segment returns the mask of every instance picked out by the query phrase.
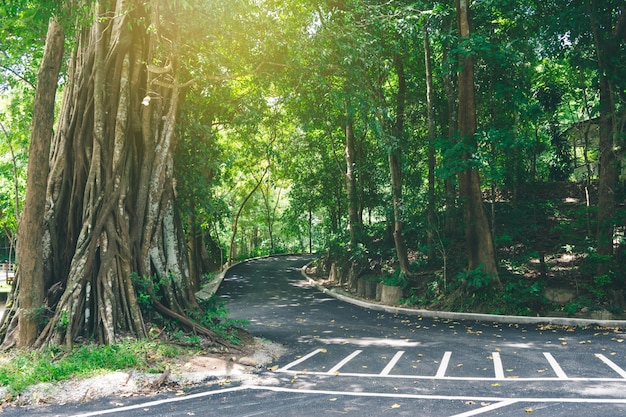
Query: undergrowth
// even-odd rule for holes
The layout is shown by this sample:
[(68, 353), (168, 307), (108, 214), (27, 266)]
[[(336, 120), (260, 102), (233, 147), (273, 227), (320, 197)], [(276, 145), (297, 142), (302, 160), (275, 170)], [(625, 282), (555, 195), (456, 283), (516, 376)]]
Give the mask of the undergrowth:
[(75, 348), (70, 351), (58, 348), (48, 348), (37, 351), (13, 351), (6, 354), (0, 359), (0, 385), (8, 389), (7, 401), (22, 392), (28, 387), (40, 383), (49, 383), (62, 381), (77, 377), (86, 377), (108, 371), (115, 371), (123, 369), (137, 369), (148, 372), (164, 372), (164, 359), (176, 357), (180, 353), (181, 348), (152, 340), (140, 340), (138, 341), (127, 341), (109, 346), (83, 345)]

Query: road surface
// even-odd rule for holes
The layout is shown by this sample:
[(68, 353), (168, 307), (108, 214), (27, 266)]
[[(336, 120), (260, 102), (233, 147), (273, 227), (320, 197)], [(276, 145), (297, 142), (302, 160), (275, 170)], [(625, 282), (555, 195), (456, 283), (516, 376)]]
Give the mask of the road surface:
[(559, 329), (546, 326), (443, 320), (380, 313), (341, 302), (315, 290), (301, 274), (301, 267), (311, 259), (297, 255), (255, 260), (238, 265), (229, 271), (218, 293), (225, 301), (232, 318), (249, 319), (248, 330), (254, 334), (285, 345), (288, 351), (276, 364), (261, 372), (261, 380), (253, 385), (233, 382), (224, 386), (197, 388), (183, 396), (164, 396), (147, 401), (140, 399), (124, 399), (124, 406), (106, 407), (104, 403), (66, 409), (67, 415), (182, 416), (308, 416), (331, 415), (360, 416), (480, 417), (533, 416), (593, 416), (614, 417), (626, 415), (626, 334), (617, 329)]

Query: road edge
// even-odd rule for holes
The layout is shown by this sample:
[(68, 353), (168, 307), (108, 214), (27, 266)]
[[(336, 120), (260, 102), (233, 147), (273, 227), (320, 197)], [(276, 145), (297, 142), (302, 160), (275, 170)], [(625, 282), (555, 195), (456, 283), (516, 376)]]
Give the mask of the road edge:
[(541, 324), (561, 326), (588, 327), (593, 326), (611, 328), (626, 328), (626, 320), (610, 320), (588, 319), (561, 317), (551, 317), (537, 316), (539, 317), (504, 315), (454, 312), (444, 311), (438, 311), (391, 306), (376, 302), (363, 300), (341, 289), (327, 288), (306, 274), (306, 269), (310, 263), (301, 268), (301, 273), (304, 278), (319, 291), (341, 301), (355, 305), (367, 309), (389, 313), (396, 315), (401, 314), (411, 316), (415, 316), (438, 319), (461, 320), (507, 324)]

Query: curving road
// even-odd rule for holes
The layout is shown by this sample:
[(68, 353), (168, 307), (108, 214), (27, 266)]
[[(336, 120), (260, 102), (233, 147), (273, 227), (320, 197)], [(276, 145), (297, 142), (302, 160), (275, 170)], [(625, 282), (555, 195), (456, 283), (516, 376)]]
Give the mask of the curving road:
[[(311, 288), (299, 269), (310, 260), (305, 257), (288, 256), (250, 261), (231, 269), (218, 293), (227, 300), (227, 308), (234, 318), (248, 318), (251, 333), (286, 345), (290, 350), (272, 374), (273, 400), (280, 393), (297, 396), (286, 415), (318, 415), (321, 406), (325, 411), (357, 416), (400, 415), (443, 416), (517, 416), (531, 413), (535, 416), (626, 416), (626, 334), (612, 329), (567, 330), (541, 326), (427, 319), (383, 314), (340, 302)], [(233, 398), (234, 415), (247, 415), (252, 402), (236, 404), (238, 400)], [(316, 408), (300, 410), (296, 407), (313, 400)], [(256, 399), (256, 388), (246, 394)]]
[(626, 333), (612, 329), (565, 330), (539, 326), (431, 319), (385, 314), (343, 303), (315, 290), (301, 274), (301, 268), (311, 259), (304, 256), (285, 256), (250, 261), (233, 267), (226, 276), (218, 293), (225, 301), (232, 318), (249, 319), (248, 330), (254, 334), (285, 345), (288, 353), (269, 369), (261, 371), (256, 383), (232, 383), (222, 387), (198, 388), (184, 396), (160, 398), (151, 402), (136, 403), (131, 407), (81, 415), (113, 414), (128, 416), (303, 416), (340, 415), (364, 417), (391, 416), (417, 416), (424, 417), (589, 416), (617, 417), (626, 415)]

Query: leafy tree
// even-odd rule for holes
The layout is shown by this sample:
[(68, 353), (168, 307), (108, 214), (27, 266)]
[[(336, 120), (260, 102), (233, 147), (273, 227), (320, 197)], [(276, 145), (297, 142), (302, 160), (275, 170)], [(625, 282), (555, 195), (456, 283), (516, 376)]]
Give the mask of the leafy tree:
[[(466, 232), (466, 249), (468, 254), (469, 270), (480, 268), (487, 274), (491, 276), (494, 283), (500, 286), (495, 258), (495, 252), (492, 237), (482, 203), (482, 196), (477, 168), (471, 166), (470, 154), (465, 152), (463, 159), (468, 162), (468, 166), (459, 173), (459, 182), (460, 196), (463, 201), (464, 217)], [(459, 91), (459, 133), (468, 152), (476, 147), (475, 137), (476, 129), (476, 111), (474, 93), (474, 84), (473, 61), (472, 55), (467, 51), (463, 57), (462, 66), (459, 73), (458, 87)], [(469, 5), (466, 0), (457, 0), (457, 18), (459, 33), (462, 41), (469, 39), (470, 31)]]

